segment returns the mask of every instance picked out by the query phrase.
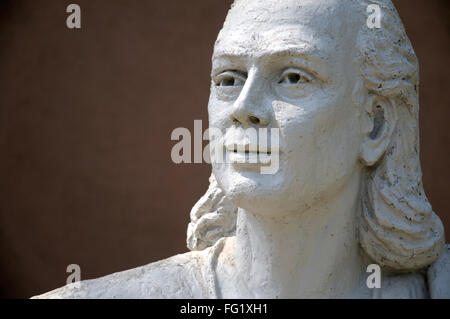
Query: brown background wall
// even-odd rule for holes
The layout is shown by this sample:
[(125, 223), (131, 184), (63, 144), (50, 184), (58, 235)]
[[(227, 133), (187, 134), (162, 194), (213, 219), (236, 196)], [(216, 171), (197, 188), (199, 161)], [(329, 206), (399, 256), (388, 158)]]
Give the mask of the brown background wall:
[[(224, 19), (231, 0), (154, 1), (150, 0), (77, 0), (82, 9), (82, 30), (66, 29), (66, 6), (75, 1), (55, 0), (9, 0), (0, 3), (0, 297), (27, 297), (65, 285), (67, 264), (75, 263), (81, 266), (83, 280), (134, 267), (187, 251), (185, 247), (185, 235), (190, 209), (206, 188), (210, 169), (207, 164), (172, 164), (170, 132), (177, 127), (193, 128), (193, 119), (207, 120), (210, 62), (214, 39)], [(449, 123), (449, 4), (448, 0), (395, 0), (421, 63), (421, 146), (425, 189), (435, 209), (446, 225), (448, 242), (450, 229), (450, 203), (448, 199), (450, 172), (448, 163), (450, 142)]]

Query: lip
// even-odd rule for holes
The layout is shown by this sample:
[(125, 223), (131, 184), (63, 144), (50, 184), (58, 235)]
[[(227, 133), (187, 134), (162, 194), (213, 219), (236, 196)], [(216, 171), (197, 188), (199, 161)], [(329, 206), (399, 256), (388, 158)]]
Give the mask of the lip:
[(279, 148), (275, 147), (269, 147), (264, 145), (252, 144), (244, 144), (236, 143), (234, 144), (226, 144), (225, 147), (228, 152), (236, 153), (255, 154), (261, 154), (266, 155), (279, 154)]
[(227, 159), (231, 162), (235, 164), (256, 165), (266, 164), (270, 164), (270, 163), (274, 156), (279, 156), (279, 149), (274, 147), (270, 148), (270, 147), (253, 144), (238, 144), (228, 144), (225, 146), (227, 154)]

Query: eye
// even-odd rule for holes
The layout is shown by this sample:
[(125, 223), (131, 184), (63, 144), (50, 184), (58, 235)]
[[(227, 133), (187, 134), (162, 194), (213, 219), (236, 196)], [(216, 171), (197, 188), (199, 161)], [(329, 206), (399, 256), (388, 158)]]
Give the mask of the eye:
[(216, 76), (214, 80), (216, 86), (225, 87), (232, 87), (243, 86), (245, 83), (246, 78), (246, 74), (242, 72), (236, 71), (225, 71)]
[(296, 85), (304, 83), (308, 83), (311, 82), (311, 78), (304, 72), (298, 69), (294, 68), (289, 68), (282, 73), (280, 81), (277, 83), (281, 84), (292, 85)]

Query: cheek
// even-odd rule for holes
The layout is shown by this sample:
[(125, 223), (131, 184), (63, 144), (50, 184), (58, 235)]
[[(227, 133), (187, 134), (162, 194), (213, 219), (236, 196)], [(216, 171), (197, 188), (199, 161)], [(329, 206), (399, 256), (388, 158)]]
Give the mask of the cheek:
[(221, 101), (211, 95), (208, 104), (209, 126), (212, 127), (222, 129), (222, 130), (232, 125), (230, 118), (232, 106), (228, 103)]
[(322, 99), (319, 104), (316, 99), (311, 105), (304, 103), (302, 108), (285, 103), (279, 103), (276, 107), (280, 112), (278, 118), (281, 135), (281, 146), (284, 150), (286, 170), (287, 174), (299, 181), (303, 188), (320, 187), (321, 184), (329, 184), (344, 179), (355, 169), (358, 159), (360, 140), (357, 118), (352, 105), (346, 104), (351, 102), (330, 99)]

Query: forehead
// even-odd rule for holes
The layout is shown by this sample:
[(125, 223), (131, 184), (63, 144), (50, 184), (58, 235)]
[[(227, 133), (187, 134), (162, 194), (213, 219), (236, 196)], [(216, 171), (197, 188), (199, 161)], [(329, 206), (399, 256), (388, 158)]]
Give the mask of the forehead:
[(229, 12), (223, 27), (217, 39), (214, 50), (214, 56), (225, 54), (238, 55), (254, 55), (275, 53), (281, 51), (298, 49), (307, 53), (311, 53), (321, 58), (328, 58), (332, 53), (336, 54), (338, 50), (348, 47), (352, 37), (349, 33), (347, 22), (347, 12), (333, 0), (284, 0), (280, 1), (268, 0), (238, 0)]
[(260, 55), (275, 54), (282, 51), (296, 51), (319, 55), (321, 52), (324, 53), (329, 42), (324, 39), (319, 39), (306, 29), (295, 24), (287, 25), (274, 25), (268, 26), (264, 29), (258, 28), (254, 28), (242, 30), (238, 28), (234, 29), (223, 29), (215, 45), (214, 56), (229, 55), (235, 55), (240, 56), (245, 55), (259, 57)]

